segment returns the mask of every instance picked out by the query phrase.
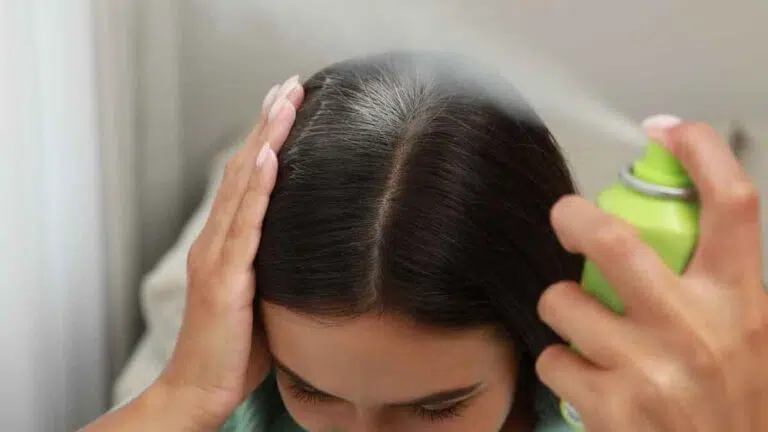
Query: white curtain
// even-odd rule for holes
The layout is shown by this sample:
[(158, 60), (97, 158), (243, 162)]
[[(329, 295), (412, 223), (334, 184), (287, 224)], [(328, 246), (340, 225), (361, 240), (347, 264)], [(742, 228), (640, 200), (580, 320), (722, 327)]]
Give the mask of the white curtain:
[(0, 0), (0, 233), (0, 430), (32, 432), (73, 430), (99, 414), (108, 404), (110, 377), (121, 360), (121, 328), (131, 321), (131, 307), (108, 310), (106, 305), (123, 297), (129, 303), (136, 293), (127, 294), (135, 280), (134, 211), (133, 177), (132, 30), (131, 0)]

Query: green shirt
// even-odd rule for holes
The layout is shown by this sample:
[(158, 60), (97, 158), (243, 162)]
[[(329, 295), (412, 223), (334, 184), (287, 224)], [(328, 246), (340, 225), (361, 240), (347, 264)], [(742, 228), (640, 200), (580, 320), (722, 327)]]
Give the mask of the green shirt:
[[(274, 376), (270, 375), (265, 381), (230, 417), (220, 430), (220, 432), (306, 432), (294, 422), (286, 410), (281, 400)], [(537, 426), (534, 432), (572, 432), (568, 425), (557, 417), (543, 422)]]

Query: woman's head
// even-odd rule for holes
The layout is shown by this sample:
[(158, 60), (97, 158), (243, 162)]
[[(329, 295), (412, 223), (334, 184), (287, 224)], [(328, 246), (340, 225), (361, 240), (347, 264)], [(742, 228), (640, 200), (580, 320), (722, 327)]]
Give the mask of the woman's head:
[[(530, 402), (534, 381), (533, 358), (556, 338), (536, 316), (536, 303), (542, 291), (552, 282), (577, 276), (581, 262), (560, 247), (549, 223), (549, 210), (558, 198), (575, 190), (561, 153), (548, 130), (509, 87), (500, 87), (496, 78), (466, 74), (466, 65), (444, 56), (418, 53), (395, 53), (337, 63), (315, 74), (305, 84), (306, 98), (280, 157), (280, 171), (266, 219), (257, 264), (260, 311), (278, 370), (278, 380), (286, 405), (297, 420), (314, 432), (336, 426), (359, 430), (387, 428), (392, 430), (497, 431), (512, 408)], [(485, 88), (508, 90), (501, 98), (486, 92)]]

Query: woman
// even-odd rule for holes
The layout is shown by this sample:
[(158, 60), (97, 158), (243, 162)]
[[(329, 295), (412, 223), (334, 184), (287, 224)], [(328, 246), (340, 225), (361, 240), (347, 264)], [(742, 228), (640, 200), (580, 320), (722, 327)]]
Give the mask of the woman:
[[(352, 60), (331, 66), (308, 79), (305, 101), (280, 156), (280, 173), (266, 218), (257, 267), (261, 311), (282, 397), (294, 418), (307, 429), (321, 431), (337, 425), (348, 431), (387, 423), (392, 430), (498, 431), (505, 422), (532, 426), (536, 419), (533, 396), (537, 386), (533, 361), (546, 345), (556, 342), (554, 334), (536, 317), (536, 303), (543, 289), (557, 281), (579, 277), (580, 259), (561, 248), (549, 224), (549, 210), (560, 197), (575, 192), (566, 165), (548, 129), (508, 90), (501, 105), (481, 92), (456, 60), (430, 54), (397, 53)], [(435, 402), (417, 404), (425, 396), (457, 389), (466, 391)], [(504, 88), (485, 76), (481, 84), (498, 92)], [(328, 322), (330, 326), (313, 326), (317, 318)]]
[[(533, 371), (536, 358), (540, 379), (579, 409), (589, 430), (765, 430), (768, 380), (759, 365), (766, 360), (768, 308), (760, 287), (761, 267), (758, 218), (753, 189), (723, 142), (704, 126), (688, 124), (650, 131), (682, 159), (699, 187), (704, 208), (701, 245), (685, 277), (676, 277), (623, 225), (577, 197), (561, 156), (548, 131), (510, 92), (498, 99), (474, 86), (446, 59), (398, 53), (335, 64), (308, 80), (304, 106), (304, 90), (294, 78), (267, 96), (261, 121), (242, 151), (231, 162), (206, 227), (190, 253), (190, 286), (186, 316), (173, 359), (157, 383), (131, 404), (92, 426), (95, 431), (125, 422), (136, 428), (214, 430), (241, 404), (225, 427), (235, 430), (293, 430), (293, 419), (309, 430), (490, 431), (558, 430), (545, 420), (555, 411)], [(634, 312), (618, 318), (566, 281), (579, 277), (580, 260), (573, 254), (586, 254), (598, 263)], [(537, 301), (541, 318), (565, 338), (582, 347), (582, 356), (555, 344), (558, 339), (536, 318)], [(250, 265), (261, 242), (256, 268), (257, 292)], [(286, 138), (277, 178), (277, 152)], [(283, 415), (278, 389), (291, 417)], [(278, 177), (268, 213), (267, 200)]]

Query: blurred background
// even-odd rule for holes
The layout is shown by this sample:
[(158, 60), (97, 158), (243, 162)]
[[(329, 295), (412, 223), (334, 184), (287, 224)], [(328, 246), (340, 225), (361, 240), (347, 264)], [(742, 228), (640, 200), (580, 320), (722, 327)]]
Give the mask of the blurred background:
[[(330, 62), (361, 51), (344, 45), (319, 52), (306, 44), (306, 34), (262, 11), (259, 0), (0, 0), (0, 198), (0, 353), (0, 429), (18, 431), (73, 430), (138, 390), (151, 379), (172, 346), (178, 304), (164, 309), (158, 305), (183, 291), (184, 242), (171, 249), (210, 185), (212, 160), (247, 130), (268, 87), (298, 72), (304, 77)], [(412, 3), (453, 9), (504, 45), (508, 37), (554, 60), (614, 110), (636, 120), (661, 112), (709, 121), (730, 138), (764, 196), (768, 189), (768, 43), (768, 4), (763, 0), (648, 0), (640, 2), (536, 0), (417, 1)], [(588, 197), (614, 180), (618, 169), (637, 151), (617, 144), (595, 128), (553, 120), (550, 126), (567, 153), (578, 180)], [(158, 322), (168, 319), (162, 342), (152, 342), (145, 331), (154, 307)], [(153, 367), (140, 366), (134, 350), (138, 341), (144, 357), (156, 359)], [(181, 286), (173, 293), (151, 286)], [(133, 372), (123, 370), (133, 356)], [(396, 4), (363, 0), (377, 5)]]

